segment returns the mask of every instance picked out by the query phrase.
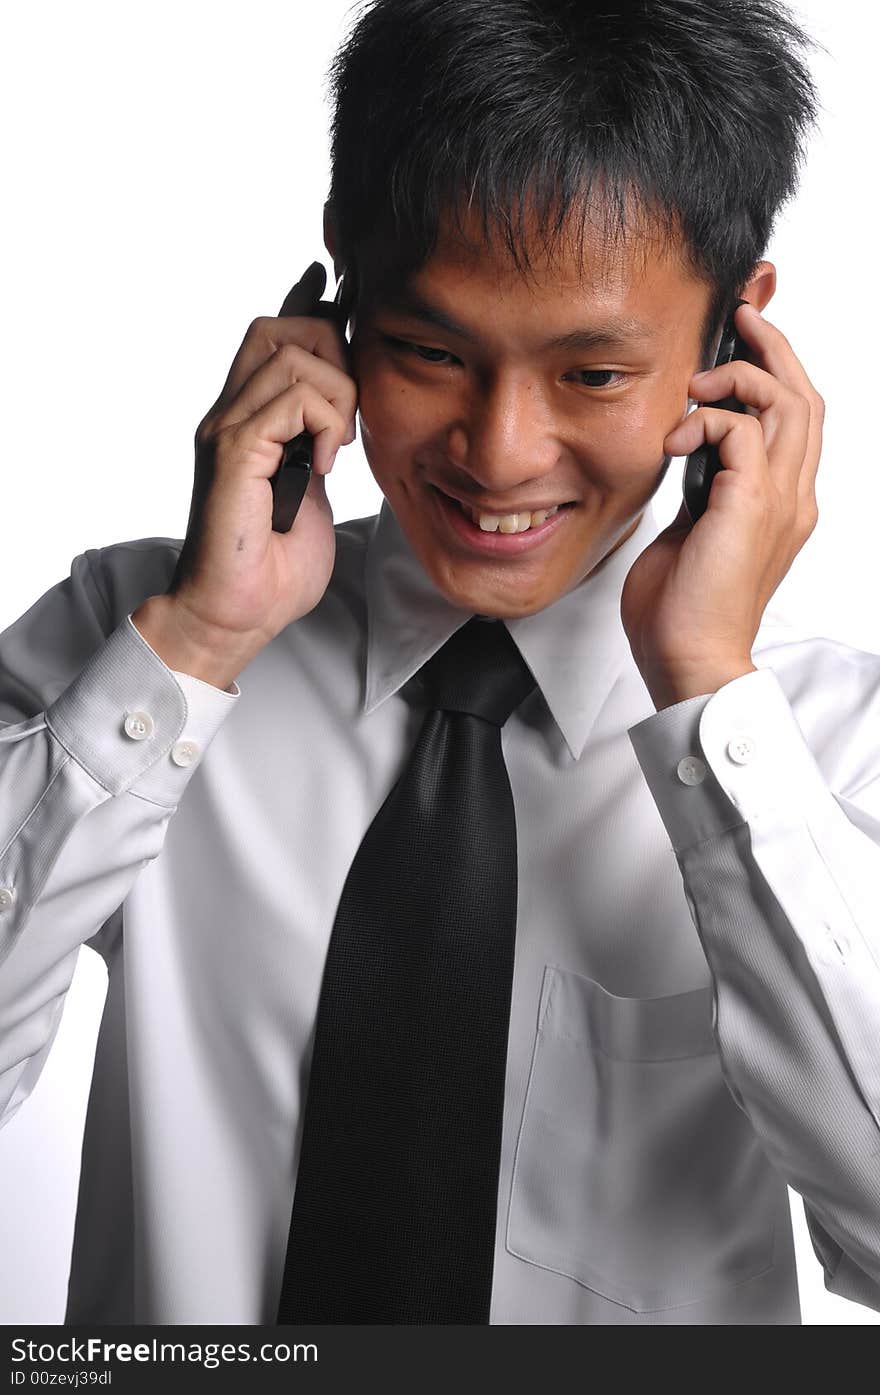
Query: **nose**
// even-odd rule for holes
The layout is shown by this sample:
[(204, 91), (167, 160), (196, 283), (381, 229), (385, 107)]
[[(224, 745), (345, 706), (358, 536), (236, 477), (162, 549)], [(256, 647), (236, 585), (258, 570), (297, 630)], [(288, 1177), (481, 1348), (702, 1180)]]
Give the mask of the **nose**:
[(521, 375), (498, 375), (492, 381), (481, 384), (448, 433), (447, 448), (450, 461), (468, 474), (472, 482), (484, 492), (500, 499), (549, 473), (557, 465), (559, 450), (548, 416), (548, 409), (534, 380)]

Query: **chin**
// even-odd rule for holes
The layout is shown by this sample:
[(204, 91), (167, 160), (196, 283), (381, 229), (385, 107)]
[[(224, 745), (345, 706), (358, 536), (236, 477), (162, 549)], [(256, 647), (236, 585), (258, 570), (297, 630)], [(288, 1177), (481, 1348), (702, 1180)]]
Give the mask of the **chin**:
[(562, 592), (548, 591), (543, 587), (539, 593), (524, 583), (514, 588), (511, 576), (478, 578), (456, 575), (448, 556), (439, 557), (435, 548), (428, 559), (420, 552), (420, 559), (425, 570), (436, 587), (450, 604), (468, 611), (503, 619), (511, 619), (537, 612), (552, 604)]
[[(548, 557), (528, 563), (524, 557), (518, 565), (470, 556), (450, 546), (423, 507), (414, 506), (408, 493), (402, 497), (386, 495), (414, 554), (435, 587), (451, 605), (465, 611), (503, 619), (511, 619), (535, 613), (548, 607), (567, 590), (564, 580), (555, 585), (548, 575)], [(551, 570), (559, 573), (558, 565)]]

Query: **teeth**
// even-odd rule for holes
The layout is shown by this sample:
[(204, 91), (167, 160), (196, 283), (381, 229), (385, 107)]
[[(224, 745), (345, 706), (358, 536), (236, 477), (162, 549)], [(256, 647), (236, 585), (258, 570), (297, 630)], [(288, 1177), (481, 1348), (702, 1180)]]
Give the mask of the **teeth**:
[(542, 522), (558, 510), (558, 504), (547, 510), (542, 510), (531, 513), (511, 514), (502, 516), (476, 512), (467, 505), (461, 504), (462, 509), (483, 531), (490, 532), (499, 531), (506, 534), (525, 531)]

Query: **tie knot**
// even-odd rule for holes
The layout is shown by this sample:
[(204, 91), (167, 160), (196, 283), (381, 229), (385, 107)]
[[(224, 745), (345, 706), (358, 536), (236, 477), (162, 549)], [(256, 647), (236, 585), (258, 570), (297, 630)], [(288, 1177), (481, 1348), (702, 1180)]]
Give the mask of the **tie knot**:
[(510, 715), (535, 686), (535, 679), (519, 652), (503, 621), (488, 622), (473, 616), (429, 659), (400, 691), (406, 700), (429, 707), (474, 714), (499, 727), (503, 726)]

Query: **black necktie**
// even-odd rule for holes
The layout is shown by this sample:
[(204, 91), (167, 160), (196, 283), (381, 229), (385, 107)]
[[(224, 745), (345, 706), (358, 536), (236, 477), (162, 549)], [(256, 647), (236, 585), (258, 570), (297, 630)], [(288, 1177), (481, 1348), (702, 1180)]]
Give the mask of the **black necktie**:
[(405, 768), (365, 834), (344, 884), (330, 940), (318, 1008), (299, 1166), (278, 1315), (278, 1323), (472, 1324), (489, 1322), (517, 900), (516, 827), (511, 789), (501, 747), (501, 728), (536, 683), (502, 622), (487, 623), (475, 616), (456, 632), (400, 692), (409, 702), (429, 707)]

